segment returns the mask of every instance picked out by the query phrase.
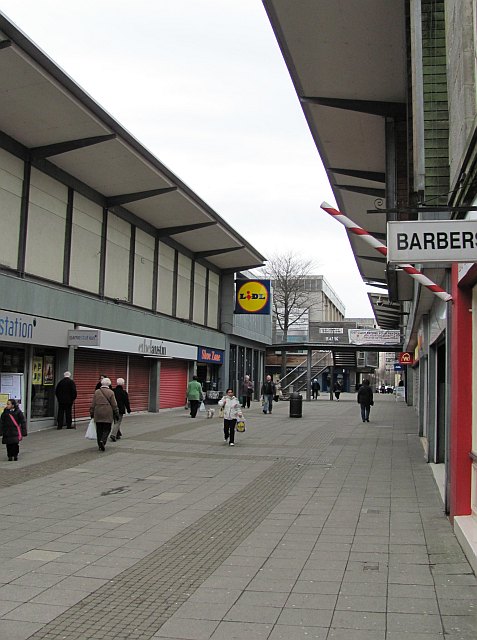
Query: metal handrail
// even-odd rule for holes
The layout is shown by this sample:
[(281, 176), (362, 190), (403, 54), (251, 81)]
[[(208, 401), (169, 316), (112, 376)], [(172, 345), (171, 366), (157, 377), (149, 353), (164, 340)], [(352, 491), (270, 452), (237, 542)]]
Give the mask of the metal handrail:
[[(289, 372), (281, 379), (279, 381), (282, 391), (284, 391), (307, 373), (307, 371), (302, 372), (300, 375), (295, 378), (289, 383), (285, 385), (282, 384), (283, 380), (300, 368), (307, 364), (307, 359), (305, 359)], [(316, 366), (322, 360), (328, 356), (330, 352), (326, 352), (320, 356), (316, 361), (311, 364), (312, 367)], [(323, 369), (327, 367), (323, 367)]]

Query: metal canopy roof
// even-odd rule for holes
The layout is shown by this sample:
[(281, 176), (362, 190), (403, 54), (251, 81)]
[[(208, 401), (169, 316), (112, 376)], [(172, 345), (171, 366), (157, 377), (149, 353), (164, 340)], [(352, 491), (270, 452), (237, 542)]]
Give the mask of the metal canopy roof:
[[(405, 25), (405, 3), (401, 0), (386, 0), (384, 9), (382, 0), (303, 0), (297, 3), (286, 0), (262, 0), (281, 49), (312, 134), (328, 175), (339, 209), (359, 225), (383, 241), (386, 236), (386, 217), (385, 213), (367, 214), (367, 210), (376, 209), (376, 200), (385, 202), (386, 150), (386, 117), (403, 113), (407, 99)], [(387, 290), (386, 261), (358, 237), (347, 232), (360, 274), (365, 282), (378, 284)], [(401, 319), (395, 314), (393, 322), (382, 324), (377, 314), (379, 326), (397, 328)]]
[(170, 236), (196, 258), (205, 259), (218, 269), (234, 271), (263, 265), (265, 258), (237, 233), (214, 211), (123, 128), (0, 12), (0, 134), (22, 144), (28, 157), (47, 161), (104, 197), (104, 206), (117, 207), (134, 215), (140, 225), (143, 220), (148, 229), (157, 230), (160, 237)]

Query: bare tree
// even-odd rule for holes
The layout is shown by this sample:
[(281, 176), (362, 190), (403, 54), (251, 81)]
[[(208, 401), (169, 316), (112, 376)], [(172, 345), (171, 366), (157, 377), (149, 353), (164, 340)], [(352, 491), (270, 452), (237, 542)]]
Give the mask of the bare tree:
[[(313, 261), (304, 259), (291, 252), (284, 254), (276, 254), (271, 257), (261, 271), (264, 277), (271, 280), (273, 285), (273, 309), (277, 324), (283, 334), (283, 342), (287, 342), (289, 328), (299, 322), (308, 312), (311, 306), (309, 292), (306, 288), (306, 279), (311, 273), (314, 267)], [(286, 375), (286, 350), (282, 351), (281, 378)]]

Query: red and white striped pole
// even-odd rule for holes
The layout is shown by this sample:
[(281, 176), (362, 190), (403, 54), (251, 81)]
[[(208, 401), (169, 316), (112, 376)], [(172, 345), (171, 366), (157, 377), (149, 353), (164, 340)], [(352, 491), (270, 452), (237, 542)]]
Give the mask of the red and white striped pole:
[[(387, 257), (387, 247), (382, 243), (371, 235), (364, 229), (355, 224), (352, 220), (324, 201), (320, 207), (337, 220), (354, 234), (362, 237), (364, 241), (383, 255)], [(452, 296), (447, 292), (410, 264), (404, 264), (399, 266), (414, 279), (434, 293), (438, 297), (446, 302), (452, 300)]]

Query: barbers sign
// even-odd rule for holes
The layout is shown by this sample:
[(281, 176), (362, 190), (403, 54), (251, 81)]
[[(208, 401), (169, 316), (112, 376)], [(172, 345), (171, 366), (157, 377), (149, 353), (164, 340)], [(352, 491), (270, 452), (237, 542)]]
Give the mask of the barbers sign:
[(410, 263), (473, 262), (477, 262), (477, 220), (438, 220), (434, 221), (418, 221), (412, 222), (392, 221), (387, 223), (387, 256), (388, 262), (397, 264)]

